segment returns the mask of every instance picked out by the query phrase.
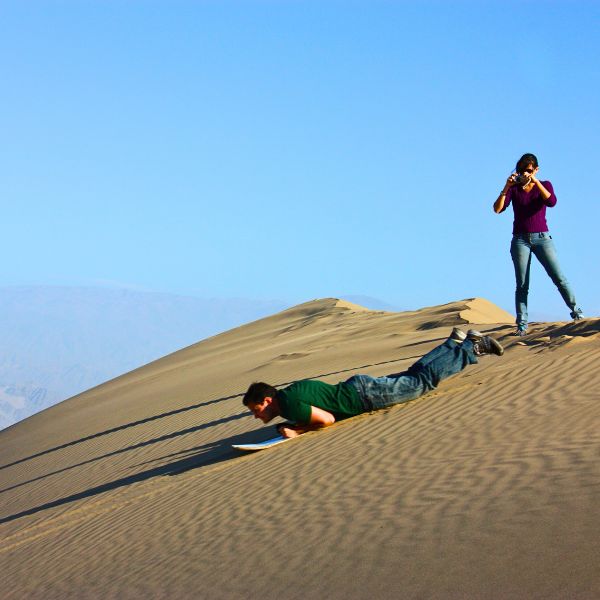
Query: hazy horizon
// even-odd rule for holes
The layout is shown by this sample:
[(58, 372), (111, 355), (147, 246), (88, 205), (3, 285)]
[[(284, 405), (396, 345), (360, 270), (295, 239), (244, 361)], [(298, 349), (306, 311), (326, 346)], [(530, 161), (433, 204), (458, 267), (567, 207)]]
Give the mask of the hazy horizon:
[[(292, 305), (276, 299), (264, 300), (237, 298), (200, 298), (120, 288), (56, 286), (17, 286), (0, 288), (0, 313), (3, 317), (0, 327), (0, 430), (55, 404), (164, 356), (212, 336), (286, 309)], [(373, 298), (345, 295), (345, 299), (378, 310), (394, 310), (392, 306)]]

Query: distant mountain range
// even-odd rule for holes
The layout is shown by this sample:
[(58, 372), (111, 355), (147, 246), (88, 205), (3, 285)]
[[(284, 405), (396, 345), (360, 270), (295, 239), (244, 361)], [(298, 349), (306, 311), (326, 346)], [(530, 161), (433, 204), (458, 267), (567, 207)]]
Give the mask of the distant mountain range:
[[(121, 289), (74, 287), (29, 286), (0, 288), (0, 430), (48, 407), (106, 381), (208, 337), (283, 310), (290, 305), (278, 300), (208, 299)], [(395, 310), (392, 306), (376, 299), (364, 296), (343, 296), (348, 300), (376, 310)]]
[(33, 286), (0, 288), (0, 429), (10, 425), (56, 403), (165, 355), (218, 333), (274, 313), (288, 307), (281, 301), (259, 301), (244, 299), (207, 299), (120, 289)]

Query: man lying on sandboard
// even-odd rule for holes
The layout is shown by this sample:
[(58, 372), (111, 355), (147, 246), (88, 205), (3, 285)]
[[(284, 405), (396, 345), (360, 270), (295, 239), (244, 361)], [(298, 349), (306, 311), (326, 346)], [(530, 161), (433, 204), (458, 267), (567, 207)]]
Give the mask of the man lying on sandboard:
[(355, 375), (337, 384), (329, 384), (316, 380), (306, 380), (298, 381), (280, 390), (264, 382), (254, 382), (248, 389), (243, 398), (244, 405), (259, 419), (266, 423), (279, 416), (290, 421), (276, 426), (283, 438), (291, 438), (332, 424), (336, 421), (415, 399), (436, 388), (440, 381), (461, 371), (468, 365), (477, 363), (477, 357), (488, 354), (502, 355), (504, 351), (499, 342), (472, 329), (466, 333), (455, 327), (449, 338), (442, 344), (425, 355), (406, 371), (379, 377), (372, 377), (368, 375)]

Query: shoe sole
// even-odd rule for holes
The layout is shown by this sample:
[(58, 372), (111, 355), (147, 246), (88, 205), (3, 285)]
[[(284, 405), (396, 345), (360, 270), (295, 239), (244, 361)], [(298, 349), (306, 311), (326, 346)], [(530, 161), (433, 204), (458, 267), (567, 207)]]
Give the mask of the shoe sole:
[(465, 332), (461, 330), (460, 329), (455, 327), (452, 331), (450, 336), (450, 340), (451, 339), (458, 342), (462, 342), (466, 340), (467, 338), (467, 334), (463, 333)]
[(496, 340), (495, 339), (488, 336), (491, 345), (493, 350), (494, 350), (493, 353), (501, 357), (504, 353), (504, 349), (502, 345)]
[(474, 333), (467, 337), (475, 344), (484, 344), (483, 340), (485, 339), (488, 341), (484, 343), (490, 346), (490, 351), (480, 352), (476, 352), (476, 355), (480, 356), (489, 354), (493, 354), (501, 357), (504, 353), (504, 349), (502, 345), (496, 340), (490, 336), (486, 336), (480, 335), (477, 338)]

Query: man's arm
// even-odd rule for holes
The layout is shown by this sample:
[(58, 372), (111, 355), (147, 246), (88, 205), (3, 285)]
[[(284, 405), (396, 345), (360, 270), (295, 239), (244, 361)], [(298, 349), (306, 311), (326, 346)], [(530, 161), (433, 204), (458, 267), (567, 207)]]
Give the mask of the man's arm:
[(311, 405), (311, 410), (310, 423), (298, 425), (284, 424), (279, 425), (277, 428), (281, 435), (287, 438), (291, 438), (307, 432), (316, 430), (333, 424), (336, 421), (334, 415), (320, 408)]

